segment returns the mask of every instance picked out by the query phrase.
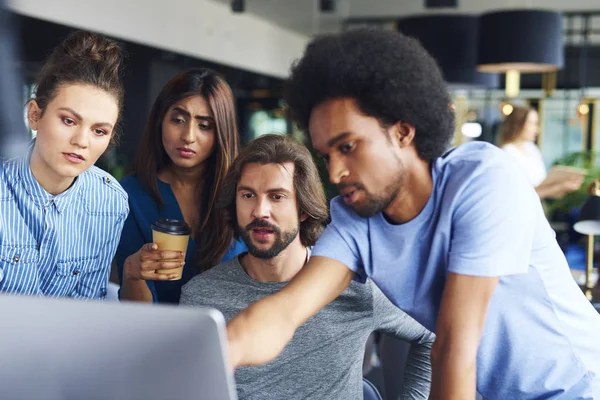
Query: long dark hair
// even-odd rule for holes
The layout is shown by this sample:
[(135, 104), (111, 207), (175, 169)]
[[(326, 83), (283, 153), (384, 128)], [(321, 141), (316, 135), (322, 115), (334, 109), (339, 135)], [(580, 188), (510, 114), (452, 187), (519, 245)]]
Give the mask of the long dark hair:
[(158, 189), (157, 174), (172, 163), (162, 144), (162, 122), (169, 108), (178, 101), (194, 96), (201, 96), (208, 102), (215, 121), (215, 147), (213, 152), (205, 162), (205, 172), (197, 187), (198, 192), (202, 197), (200, 204), (200, 219), (195, 231), (197, 245), (196, 265), (202, 268), (210, 268), (218, 263), (227, 249), (232, 244), (233, 230), (224, 223), (224, 211), (215, 207), (219, 190), (229, 168), (239, 151), (240, 145), (234, 98), (231, 89), (224, 79), (209, 69), (191, 69), (175, 76), (163, 87), (152, 107), (133, 172), (138, 178), (141, 184), (161, 209), (164, 203)]

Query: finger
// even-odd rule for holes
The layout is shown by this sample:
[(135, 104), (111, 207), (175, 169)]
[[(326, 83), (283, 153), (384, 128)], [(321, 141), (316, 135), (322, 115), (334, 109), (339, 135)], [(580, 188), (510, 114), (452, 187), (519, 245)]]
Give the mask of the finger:
[(164, 280), (168, 280), (165, 278), (169, 275), (162, 274), (158, 274), (154, 271), (150, 271), (143, 274), (142, 275), (142, 279), (146, 280), (157, 281)]
[(181, 261), (163, 261), (156, 263), (159, 265), (154, 269), (161, 270), (179, 268), (180, 268), (184, 266), (185, 262)]
[(154, 261), (164, 260), (175, 261), (183, 261), (185, 258), (185, 253), (177, 251), (171, 251), (165, 250), (167, 251), (158, 251), (144, 252), (141, 257), (142, 261), (149, 261), (147, 260)]
[(142, 253), (141, 254), (140, 258), (142, 262), (142, 263), (147, 262), (154, 262), (158, 261), (162, 259), (161, 254), (161, 252), (155, 250), (153, 251), (146, 251)]
[(142, 263), (140, 269), (142, 271), (146, 271), (162, 270), (180, 268), (185, 265), (185, 261), (179, 260), (168, 260), (166, 261), (147, 261)]
[(179, 277), (181, 275), (177, 274), (161, 274), (154, 272), (149, 279), (150, 280), (162, 281), (171, 280)]
[(154, 243), (147, 243), (142, 246), (142, 250), (147, 252), (151, 252), (159, 250), (158, 249), (158, 245)]
[(165, 260), (181, 260), (185, 259), (185, 254), (182, 252), (178, 251), (174, 251), (164, 250), (166, 251), (161, 251), (159, 252), (160, 256), (160, 259)]
[(159, 261), (148, 260), (141, 263), (140, 270), (143, 271), (153, 271), (157, 269), (162, 269)]

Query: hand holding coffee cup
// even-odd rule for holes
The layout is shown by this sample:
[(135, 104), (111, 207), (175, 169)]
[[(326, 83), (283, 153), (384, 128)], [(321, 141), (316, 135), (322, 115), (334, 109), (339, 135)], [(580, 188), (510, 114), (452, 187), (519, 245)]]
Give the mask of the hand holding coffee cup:
[(176, 280), (181, 278), (181, 271), (167, 274), (158, 273), (157, 270), (163, 270), (182, 269), (185, 262), (185, 252), (177, 251), (160, 251), (159, 246), (155, 243), (146, 243), (141, 247), (139, 251), (133, 254), (126, 259), (124, 267), (124, 274), (126, 279), (141, 280)]
[[(165, 253), (178, 252), (185, 253), (188, 245), (191, 230), (185, 221), (169, 219), (160, 219), (152, 224), (153, 241), (158, 247), (159, 253)], [(165, 257), (159, 260), (161, 266), (156, 269), (157, 274), (174, 276), (170, 280), (180, 280), (184, 264), (178, 265), (174, 264), (172, 258)]]

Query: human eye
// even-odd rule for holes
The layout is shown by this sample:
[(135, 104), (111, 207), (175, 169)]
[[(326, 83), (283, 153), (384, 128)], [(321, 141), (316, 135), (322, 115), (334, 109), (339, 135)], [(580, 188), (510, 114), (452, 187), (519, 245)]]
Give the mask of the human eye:
[(62, 117), (61, 119), (64, 124), (68, 126), (72, 126), (76, 125), (76, 124), (75, 120), (69, 117)]
[(355, 143), (353, 142), (342, 143), (338, 148), (341, 154), (347, 154), (353, 150), (355, 146)]
[(213, 125), (207, 122), (202, 122), (204, 123), (200, 123), (199, 126), (200, 129), (205, 131), (207, 130), (211, 130)]
[(95, 135), (100, 136), (104, 136), (108, 134), (108, 132), (106, 130), (102, 129), (94, 129), (93, 131)]

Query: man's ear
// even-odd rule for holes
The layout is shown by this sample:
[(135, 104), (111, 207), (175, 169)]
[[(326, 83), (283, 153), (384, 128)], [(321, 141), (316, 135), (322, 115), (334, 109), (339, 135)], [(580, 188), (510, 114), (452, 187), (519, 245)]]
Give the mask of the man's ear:
[(41, 118), (42, 112), (38, 104), (35, 100), (31, 100), (28, 104), (27, 115), (29, 126), (32, 130), (37, 131), (39, 119)]
[(416, 129), (413, 125), (403, 122), (399, 121), (391, 127), (392, 131), (391, 133), (396, 139), (400, 145), (400, 147), (407, 147), (413, 144), (415, 135)]
[(302, 212), (300, 215), (300, 222), (304, 222), (309, 217), (306, 213)]

